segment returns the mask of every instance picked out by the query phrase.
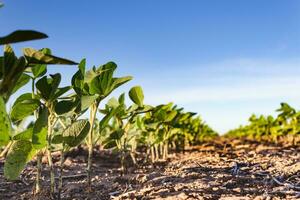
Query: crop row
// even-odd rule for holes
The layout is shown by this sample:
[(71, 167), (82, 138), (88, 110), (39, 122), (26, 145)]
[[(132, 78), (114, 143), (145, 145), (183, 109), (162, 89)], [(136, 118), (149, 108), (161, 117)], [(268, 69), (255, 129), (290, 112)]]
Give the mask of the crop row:
[[(64, 154), (72, 148), (86, 144), (88, 148), (87, 169), (87, 180), (88, 190), (92, 189), (91, 185), (93, 149), (96, 144), (104, 148), (111, 148), (117, 150), (121, 155), (120, 161), (123, 173), (126, 173), (125, 157), (129, 156), (134, 164), (136, 164), (136, 156), (138, 149), (145, 149), (151, 163), (159, 159), (166, 159), (170, 148), (180, 149), (187, 145), (196, 144), (206, 139), (213, 138), (217, 134), (194, 113), (187, 112), (171, 103), (154, 106), (144, 104), (144, 96), (142, 88), (138, 86), (132, 87), (127, 94), (123, 93), (117, 98), (106, 99), (114, 90), (131, 80), (132, 76), (117, 77), (113, 75), (118, 66), (112, 61), (98, 67), (93, 67), (89, 70), (86, 69), (86, 60), (84, 59), (79, 63), (52, 55), (50, 49), (45, 48), (38, 50), (27, 48), (23, 49), (23, 56), (17, 57), (9, 44), (29, 40), (47, 38), (45, 34), (34, 31), (16, 31), (0, 39), (0, 45), (4, 45), (4, 55), (0, 57), (0, 146), (3, 150), (1, 154), (5, 157), (4, 174), (7, 179), (16, 180), (28, 162), (35, 158), (37, 162), (37, 169), (35, 189), (35, 193), (41, 192), (42, 158), (46, 154), (50, 171), (50, 193), (53, 198), (59, 198), (63, 187), (62, 180)], [(78, 71), (73, 75), (70, 85), (62, 87), (60, 85), (62, 77), (60, 73), (47, 75), (47, 68), (52, 64), (71, 65), (78, 65)], [(56, 184), (52, 154), (57, 151), (61, 152), (59, 183)], [(16, 98), (8, 112), (6, 103), (14, 93), (27, 84), (31, 84), (31, 90), (27, 91)], [(125, 104), (126, 94), (131, 101), (130, 107)], [(99, 105), (107, 101), (103, 108)], [(85, 114), (89, 113), (88, 120)]]

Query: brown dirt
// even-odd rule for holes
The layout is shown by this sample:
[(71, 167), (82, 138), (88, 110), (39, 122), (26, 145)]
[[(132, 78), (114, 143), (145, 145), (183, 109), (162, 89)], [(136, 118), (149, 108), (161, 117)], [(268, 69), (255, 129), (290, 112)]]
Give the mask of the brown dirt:
[[(283, 199), (300, 199), (300, 147), (277, 145), (270, 145), (248, 141), (235, 140), (231, 141), (220, 139), (213, 143), (205, 144), (189, 149), (183, 153), (172, 153), (167, 161), (161, 161), (153, 165), (146, 162), (143, 155), (139, 155), (139, 168), (130, 167), (128, 174), (120, 176), (119, 156), (107, 150), (103, 151), (95, 150), (93, 185), (93, 192), (89, 194), (86, 187), (85, 172), (85, 159), (86, 151), (82, 149), (77, 149), (70, 152), (65, 162), (64, 185), (62, 199), (186, 199), (238, 199), (242, 200), (253, 199), (260, 200)], [(43, 192), (38, 195), (33, 195), (35, 168), (35, 161), (31, 162), (21, 175), (21, 181), (9, 182), (3, 178), (3, 167), (4, 161), (0, 159), (0, 199), (44, 199), (49, 199), (49, 187), (48, 168), (44, 168)], [(55, 155), (55, 160), (59, 161), (59, 155)]]

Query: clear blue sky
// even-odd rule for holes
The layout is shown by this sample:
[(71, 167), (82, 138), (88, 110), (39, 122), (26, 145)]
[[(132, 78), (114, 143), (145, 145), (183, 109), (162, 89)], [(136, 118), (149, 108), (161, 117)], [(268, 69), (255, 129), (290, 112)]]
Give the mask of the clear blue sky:
[[(128, 86), (121, 88), (119, 92), (124, 91), (130, 87), (139, 84), (144, 88), (146, 103), (154, 104), (165, 103), (173, 101), (188, 110), (198, 112), (206, 122), (218, 131), (223, 132), (245, 123), (247, 119), (252, 113), (273, 114), (281, 101), (286, 101), (299, 109), (300, 103), (300, 1), (294, 0), (253, 0), (249, 1), (231, 0), (222, 1), (216, 0), (150, 0), (70, 1), (53, 0), (49, 1), (30, 0), (26, 1), (14, 1), (2, 0), (5, 5), (0, 11), (0, 35), (4, 35), (16, 29), (33, 29), (48, 33), (49, 39), (15, 45), (17, 52), (21, 47), (28, 46), (37, 48), (48, 47), (52, 49), (53, 53), (78, 61), (82, 58), (87, 58), (89, 66), (101, 64), (111, 60), (115, 61), (119, 66), (117, 75), (133, 75), (134, 79)], [(61, 71), (64, 76), (64, 84), (68, 83), (72, 73), (77, 69), (70, 67), (53, 67), (51, 72)]]

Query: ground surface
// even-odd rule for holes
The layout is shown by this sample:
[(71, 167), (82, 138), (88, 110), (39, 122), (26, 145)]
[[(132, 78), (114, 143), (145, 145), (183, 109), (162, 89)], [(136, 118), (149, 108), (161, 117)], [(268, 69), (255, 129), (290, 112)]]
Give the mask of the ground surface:
[[(141, 155), (139, 168), (129, 168), (128, 175), (120, 176), (118, 156), (108, 151), (95, 151), (93, 187), (93, 192), (89, 195), (86, 189), (85, 172), (85, 151), (81, 149), (71, 152), (65, 163), (63, 199), (116, 199), (239, 199), (243, 200), (250, 199), (300, 199), (300, 147), (269, 145), (237, 140), (231, 141), (218, 140), (213, 143), (195, 147), (183, 153), (172, 154), (167, 162), (160, 161), (154, 165), (144, 163)], [(34, 184), (35, 169), (33, 168), (34, 162), (30, 163), (22, 175), (20, 181), (8, 182), (3, 177), (3, 160), (0, 160), (0, 200), (11, 199), (49, 199), (47, 184), (48, 172), (45, 167), (43, 184), (45, 189), (39, 196), (34, 196), (32, 192)], [(56, 156), (57, 161), (60, 156)]]

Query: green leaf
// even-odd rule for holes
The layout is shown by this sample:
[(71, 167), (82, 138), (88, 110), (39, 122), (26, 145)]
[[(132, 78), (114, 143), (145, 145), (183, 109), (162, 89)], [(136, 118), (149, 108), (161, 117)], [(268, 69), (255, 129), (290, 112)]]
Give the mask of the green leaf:
[(0, 37), (0, 45), (14, 43), (27, 41), (41, 39), (47, 38), (49, 37), (45, 34), (37, 31), (31, 30), (19, 30), (15, 31), (6, 36), (2, 37)]
[(4, 176), (9, 180), (16, 180), (25, 167), (26, 163), (32, 159), (36, 152), (33, 148), (31, 142), (23, 140), (19, 140), (14, 143), (11, 148), (6, 158), (6, 161), (4, 165)]
[(120, 86), (131, 80), (132, 80), (133, 77), (131, 76), (124, 76), (126, 77), (117, 78), (113, 78), (113, 85), (110, 92), (114, 90)]
[(70, 65), (74, 65), (79, 64), (75, 62), (70, 60), (58, 57), (44, 53), (41, 51), (36, 50), (31, 48), (26, 48), (22, 50), (29, 64), (59, 64)]
[(36, 65), (35, 65), (31, 67), (31, 71), (33, 75), (34, 79), (35, 78), (41, 77), (47, 73), (47, 66), (44, 64), (38, 64)]
[(65, 86), (67, 87), (57, 88), (57, 89), (54, 95), (52, 96), (51, 97), (52, 100), (56, 100), (58, 98), (62, 95), (69, 91), (71, 88), (71, 86)]
[(61, 81), (61, 76), (58, 72), (57, 74), (51, 75), (50, 74), (50, 78), (48, 78), (45, 76), (38, 80), (36, 84), (36, 88), (37, 88), (39, 93), (41, 94), (42, 98), (46, 100), (47, 101), (51, 100), (55, 100), (55, 97), (59, 96), (68, 90), (70, 88), (63, 88), (59, 90), (57, 90), (59, 85)]
[(2, 97), (0, 95), (0, 147), (7, 144), (8, 143), (10, 139), (11, 129), (11, 123), (7, 114), (6, 110), (6, 106)]
[(167, 113), (167, 118), (166, 116), (165, 122), (169, 122), (173, 120), (176, 116), (177, 115), (177, 111), (175, 110), (170, 111), (172, 112)]
[(71, 100), (61, 100), (63, 101), (59, 101), (55, 106), (55, 110), (56, 114), (61, 115), (65, 114), (73, 110), (74, 109), (75, 109), (78, 104), (78, 102)]
[(36, 88), (37, 88), (39, 93), (40, 93), (42, 98), (46, 100), (48, 100), (50, 96), (52, 90), (51, 83), (51, 79), (49, 79), (45, 76), (43, 77), (36, 82)]
[(33, 127), (29, 128), (19, 133), (13, 137), (13, 140), (25, 140), (30, 141), (32, 140), (33, 128), (31, 128)]
[(40, 101), (35, 99), (26, 99), (28, 100), (24, 100), (20, 102), (19, 102), (12, 107), (11, 114), (10, 113), (11, 119), (14, 123), (15, 122), (22, 120), (26, 117), (27, 117), (33, 114), (33, 113), (40, 105)]
[(143, 105), (144, 96), (142, 88), (139, 86), (134, 86), (136, 87), (132, 87), (129, 92), (129, 96), (132, 101), (140, 107), (144, 106)]
[(118, 100), (119, 104), (125, 104), (125, 93), (123, 93), (119, 96)]
[(81, 110), (84, 110), (90, 107), (91, 103), (92, 105), (98, 97), (97, 95), (92, 95), (94, 96), (82, 96), (81, 99)]
[(21, 95), (20, 95), (15, 101), (13, 105), (14, 106), (18, 103), (19, 103), (26, 100), (32, 99), (32, 93), (25, 93)]
[(74, 91), (78, 94), (82, 94), (83, 89), (84, 85), (85, 68), (86, 64), (86, 60), (84, 59), (79, 63), (78, 68), (79, 68), (77, 72), (73, 75), (72, 80), (72, 84)]
[(64, 138), (63, 138), (62, 134), (56, 134), (58, 135), (54, 135), (51, 141), (52, 144), (62, 144), (64, 142)]
[(113, 74), (117, 66), (114, 62), (109, 62), (101, 66), (97, 69), (94, 69), (91, 71), (95, 73), (93, 74), (92, 72), (89, 79), (91, 80), (89, 84), (89, 90), (90, 94), (98, 94), (105, 97), (106, 96), (112, 91), (113, 78)]
[(14, 64), (11, 66), (4, 66), (10, 68), (8, 69), (9, 70), (5, 69), (5, 73), (2, 80), (0, 88), (0, 95), (3, 95), (5, 101), (7, 101), (9, 98), (14, 88), (26, 67), (26, 61), (24, 57), (20, 57), (20, 58), (15, 60)]
[(112, 108), (116, 108), (120, 105), (119, 101), (115, 98), (114, 97), (110, 99), (109, 100), (106, 105), (107, 105)]
[(16, 57), (14, 52), (11, 46), (9, 45), (5, 45), (4, 48), (4, 66), (3, 73), (4, 75), (8, 75), (8, 72), (12, 70), (11, 67), (12, 69), (12, 67), (15, 63), (17, 59), (17, 57)]
[(100, 132), (107, 126), (109, 122), (115, 115), (119, 110), (118, 106), (117, 108), (113, 108), (109, 111), (108, 115), (107, 113), (100, 121), (99, 124), (99, 130)]
[(16, 83), (16, 84), (13, 89), (12, 91), (12, 95), (14, 93), (29, 82), (30, 80), (30, 76), (24, 73), (22, 73), (21, 77), (20, 77)]
[(71, 147), (74, 147), (78, 145), (84, 140), (88, 133), (90, 128), (90, 124), (88, 120), (78, 120), (70, 125), (70, 126), (63, 131), (63, 133), (64, 143)]
[(46, 108), (42, 108), (39, 113), (38, 117), (34, 125), (33, 130), (32, 139), (33, 147), (36, 149), (40, 149), (44, 148), (47, 144), (47, 133), (48, 115), (48, 109)]

